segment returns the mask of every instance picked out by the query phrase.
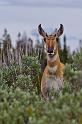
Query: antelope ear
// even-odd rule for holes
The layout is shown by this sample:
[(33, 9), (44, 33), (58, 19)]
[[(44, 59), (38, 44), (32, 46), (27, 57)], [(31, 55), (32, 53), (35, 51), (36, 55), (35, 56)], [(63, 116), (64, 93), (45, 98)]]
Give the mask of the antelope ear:
[(60, 27), (58, 31), (57, 30), (57, 35), (58, 37), (62, 35), (64, 30), (64, 28), (62, 24), (60, 24)]
[(44, 38), (48, 36), (46, 32), (42, 29), (41, 25), (41, 23), (38, 27), (39, 34), (44, 37)]

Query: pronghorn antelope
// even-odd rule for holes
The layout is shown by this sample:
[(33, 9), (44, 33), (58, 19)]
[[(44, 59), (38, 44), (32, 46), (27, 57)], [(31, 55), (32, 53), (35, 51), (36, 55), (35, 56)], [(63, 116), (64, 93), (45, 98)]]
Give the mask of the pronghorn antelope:
[(58, 50), (58, 41), (57, 43), (59, 36), (63, 34), (63, 26), (61, 23), (60, 26), (59, 30), (56, 29), (55, 32), (50, 35), (49, 35), (42, 29), (41, 24), (38, 26), (38, 28), (39, 33), (42, 37), (43, 35), (44, 41), (44, 48), (46, 52), (47, 58), (47, 66), (46, 66), (42, 77), (41, 84), (41, 91), (43, 96), (46, 100), (50, 100), (51, 98), (49, 94), (52, 90), (53, 88), (56, 92), (57, 91), (63, 87), (63, 71), (64, 67), (63, 63), (60, 62), (60, 60)]

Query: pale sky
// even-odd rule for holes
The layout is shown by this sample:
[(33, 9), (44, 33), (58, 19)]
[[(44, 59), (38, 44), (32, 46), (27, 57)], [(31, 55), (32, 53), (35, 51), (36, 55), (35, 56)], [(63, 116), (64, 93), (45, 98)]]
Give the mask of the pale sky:
[(58, 6), (56, 5), (60, 6), (58, 5), (63, 6), (67, 6), (71, 7), (69, 6), (74, 7), (82, 7), (82, 0), (0, 0), (0, 4), (6, 4), (19, 5), (53, 5)]
[(36, 29), (37, 32), (37, 26), (41, 23), (44, 29), (45, 28), (53, 28), (53, 30), (57, 27), (58, 27), (61, 22), (64, 26), (64, 32), (67, 36), (68, 40), (68, 45), (70, 45), (71, 49), (75, 49), (78, 45), (78, 40), (81, 39), (82, 39), (82, 4), (82, 0), (0, 0), (0, 39), (3, 33), (3, 29), (6, 28), (7, 28), (9, 33), (10, 33), (13, 40), (13, 42), (14, 44), (17, 37), (17, 33), (20, 31), (21, 32), (26, 31), (28, 36), (32, 30), (35, 29)]

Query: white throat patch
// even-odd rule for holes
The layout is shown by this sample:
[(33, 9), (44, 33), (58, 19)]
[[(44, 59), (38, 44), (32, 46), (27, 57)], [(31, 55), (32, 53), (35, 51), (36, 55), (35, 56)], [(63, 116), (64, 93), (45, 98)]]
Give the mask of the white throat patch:
[(53, 67), (48, 66), (48, 69), (50, 73), (55, 73), (57, 70), (57, 65)]

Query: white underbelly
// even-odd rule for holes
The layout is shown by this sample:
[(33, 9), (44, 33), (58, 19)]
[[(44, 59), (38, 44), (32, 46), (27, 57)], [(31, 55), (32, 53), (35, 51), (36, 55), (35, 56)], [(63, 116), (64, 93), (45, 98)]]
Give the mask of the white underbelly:
[(58, 90), (62, 88), (63, 86), (63, 77), (58, 78), (54, 77), (46, 77), (46, 83), (48, 87), (50, 90), (53, 89), (57, 91)]

